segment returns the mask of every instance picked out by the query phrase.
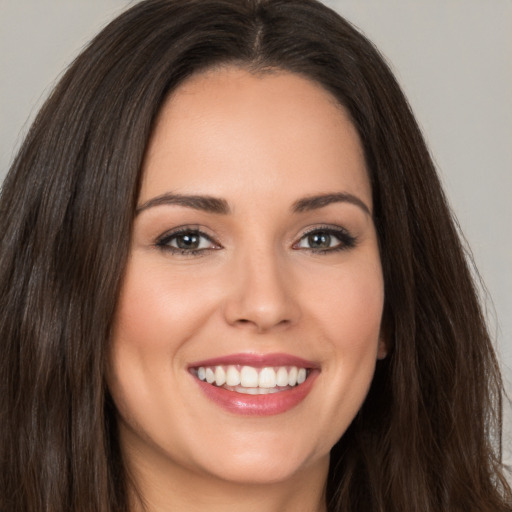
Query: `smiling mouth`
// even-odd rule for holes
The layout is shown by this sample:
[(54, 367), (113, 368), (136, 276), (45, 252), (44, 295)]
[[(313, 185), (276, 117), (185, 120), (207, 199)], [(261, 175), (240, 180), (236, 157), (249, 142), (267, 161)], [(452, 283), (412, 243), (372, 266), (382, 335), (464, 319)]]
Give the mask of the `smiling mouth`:
[(205, 382), (213, 386), (223, 388), (229, 391), (251, 395), (266, 395), (291, 390), (305, 382), (312, 371), (308, 368), (295, 366), (259, 367), (244, 365), (214, 365), (212, 366), (200, 366), (195, 368), (191, 368), (191, 372), (201, 381)]

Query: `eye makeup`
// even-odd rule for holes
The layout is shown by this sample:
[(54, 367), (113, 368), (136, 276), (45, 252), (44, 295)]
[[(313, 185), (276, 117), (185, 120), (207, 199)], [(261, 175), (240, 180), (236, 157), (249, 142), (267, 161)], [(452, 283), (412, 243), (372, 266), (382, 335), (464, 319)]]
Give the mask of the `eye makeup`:
[(197, 227), (189, 226), (182, 226), (159, 237), (154, 245), (161, 250), (179, 255), (190, 256), (204, 255), (208, 252), (214, 250), (218, 250), (222, 248), (220, 244), (213, 240), (211, 236), (207, 234)]
[(347, 250), (355, 247), (357, 243), (357, 238), (350, 234), (346, 229), (339, 226), (326, 225), (324, 226), (319, 226), (309, 229), (292, 247), (297, 250), (305, 249), (320, 254)]
[[(155, 246), (163, 251), (178, 255), (189, 256), (205, 255), (211, 251), (222, 249), (222, 245), (211, 236), (196, 226), (181, 226), (162, 235), (155, 241)], [(357, 238), (351, 234), (343, 227), (330, 225), (320, 225), (308, 229), (297, 241), (292, 244), (292, 250), (306, 250), (313, 253), (320, 254), (333, 253), (354, 248), (357, 244)]]

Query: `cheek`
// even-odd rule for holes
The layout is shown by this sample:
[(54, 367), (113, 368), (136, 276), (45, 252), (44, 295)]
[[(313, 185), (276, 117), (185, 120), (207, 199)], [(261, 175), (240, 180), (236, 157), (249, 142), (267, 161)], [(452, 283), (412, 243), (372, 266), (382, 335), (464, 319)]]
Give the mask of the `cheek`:
[(128, 264), (117, 308), (112, 336), (109, 371), (107, 378), (108, 386), (121, 417), (132, 430), (150, 437), (150, 433), (155, 426), (168, 425), (168, 404), (174, 403), (169, 395), (170, 388), (177, 394), (182, 383), (179, 377), (183, 369), (183, 348), (194, 333), (201, 326), (205, 308), (198, 306), (198, 295), (193, 280), (180, 279), (164, 264), (155, 265), (151, 257), (135, 253)]
[(381, 339), (380, 327), (384, 300), (383, 280), (380, 265), (371, 265), (363, 267), (353, 267), (339, 275), (336, 280), (325, 281), (324, 299), (311, 302), (315, 309), (313, 315), (318, 321), (320, 343), (325, 347), (325, 378), (321, 382), (322, 387), (321, 394), (324, 398), (323, 413), (326, 417), (324, 436), (333, 443), (337, 441), (352, 421), (365, 399), (373, 377)]
[(348, 267), (341, 272), (336, 279), (325, 280), (323, 293), (313, 303), (316, 310), (315, 316), (322, 319), (321, 322), (325, 329), (325, 333), (338, 350), (357, 353), (377, 350), (384, 300), (384, 290), (382, 272), (379, 264), (372, 265), (356, 265)]
[(180, 285), (183, 281), (175, 277), (163, 265), (157, 266), (153, 265), (150, 259), (135, 254), (128, 264), (118, 304), (113, 328), (108, 382), (110, 390), (118, 407), (127, 417), (131, 417), (130, 411), (143, 410), (147, 412), (148, 407), (153, 403), (155, 394), (168, 387), (168, 379), (179, 371), (180, 361), (180, 349), (199, 322), (192, 320), (199, 315), (199, 308), (193, 308), (191, 287)]
[(116, 315), (114, 339), (119, 340), (124, 346), (129, 345), (138, 346), (141, 350), (158, 352), (163, 351), (174, 352), (183, 341), (190, 337), (201, 324), (201, 319), (207, 317), (211, 301), (201, 288), (203, 280), (190, 274), (186, 278), (163, 265), (152, 265), (151, 260), (134, 257), (128, 267)]

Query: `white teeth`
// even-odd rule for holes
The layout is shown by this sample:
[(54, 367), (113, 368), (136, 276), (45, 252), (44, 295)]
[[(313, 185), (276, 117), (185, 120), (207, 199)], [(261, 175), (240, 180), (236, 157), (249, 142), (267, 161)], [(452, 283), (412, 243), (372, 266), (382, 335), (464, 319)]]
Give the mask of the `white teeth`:
[(240, 375), (240, 382), (242, 387), (249, 388), (258, 388), (258, 373), (256, 369), (248, 366), (244, 366), (241, 370)]
[(240, 383), (240, 372), (233, 366), (228, 366), (226, 374), (226, 384), (229, 386), (238, 386)]
[(236, 391), (242, 393), (246, 394), (255, 395), (259, 394), (259, 388), (255, 387), (248, 387), (250, 388), (241, 387), (241, 386), (236, 388)]
[(258, 383), (260, 388), (274, 388), (276, 385), (276, 373), (273, 368), (266, 367), (260, 370)]
[(280, 367), (277, 372), (276, 376), (276, 380), (277, 386), (282, 386), (280, 387), (288, 386), (288, 373), (285, 367)]
[(271, 367), (257, 368), (249, 366), (243, 366), (240, 370), (234, 365), (224, 366), (219, 365), (210, 367), (201, 367), (197, 368), (197, 376), (199, 380), (205, 381), (210, 384), (214, 384), (219, 387), (223, 387), (235, 388), (234, 391), (249, 394), (265, 394), (282, 391), (285, 388), (290, 388), (303, 383), (306, 379), (308, 375), (308, 371), (304, 368), (298, 368), (294, 366), (288, 367), (283, 366), (275, 368)]
[(258, 394), (262, 395), (275, 393), (279, 392), (279, 390), (275, 388), (260, 388), (262, 387), (258, 388)]
[(297, 367), (291, 367), (289, 372), (288, 379), (288, 385), (293, 386), (295, 386), (297, 382), (297, 379), (298, 371)]
[(205, 374), (206, 376), (206, 382), (210, 383), (211, 385), (215, 380), (215, 375), (212, 369), (210, 368), (206, 368)]
[(241, 386), (237, 386), (233, 390), (239, 393), (254, 395), (263, 395), (268, 394), (277, 393), (281, 390), (274, 388), (269, 388), (271, 389), (254, 387), (246, 388)]
[(215, 369), (215, 383), (217, 386), (221, 386), (225, 384), (226, 380), (226, 373), (223, 367), (218, 365)]

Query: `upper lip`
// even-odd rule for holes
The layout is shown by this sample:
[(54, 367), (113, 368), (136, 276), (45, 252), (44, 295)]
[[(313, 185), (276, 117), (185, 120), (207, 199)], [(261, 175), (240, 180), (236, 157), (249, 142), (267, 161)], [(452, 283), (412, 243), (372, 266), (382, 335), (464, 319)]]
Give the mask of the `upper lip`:
[(257, 354), (255, 353), (241, 353), (239, 354), (232, 354), (199, 361), (189, 364), (189, 368), (195, 368), (208, 366), (229, 365), (237, 365), (257, 367), (295, 366), (309, 369), (318, 368), (319, 365), (311, 361), (293, 355), (282, 353)]

